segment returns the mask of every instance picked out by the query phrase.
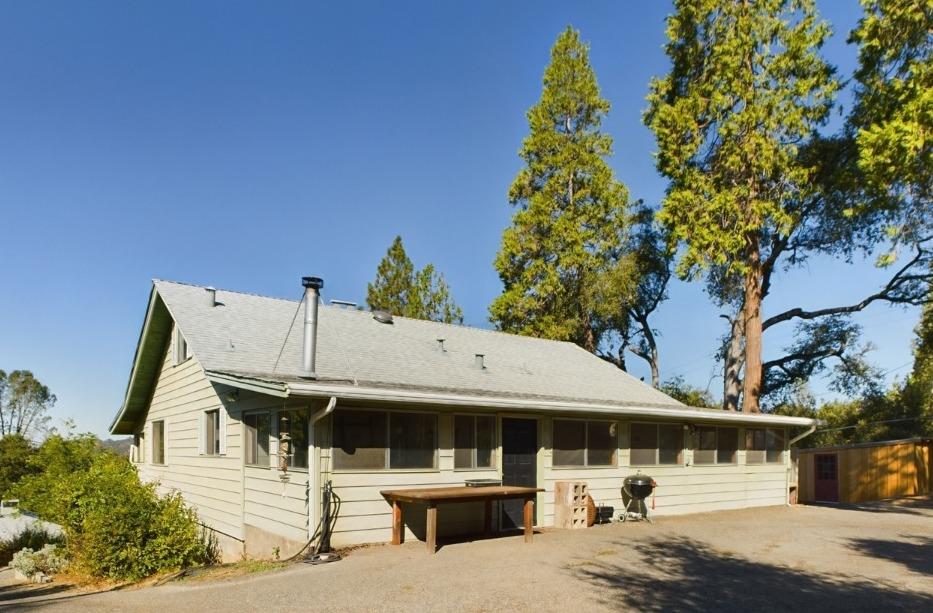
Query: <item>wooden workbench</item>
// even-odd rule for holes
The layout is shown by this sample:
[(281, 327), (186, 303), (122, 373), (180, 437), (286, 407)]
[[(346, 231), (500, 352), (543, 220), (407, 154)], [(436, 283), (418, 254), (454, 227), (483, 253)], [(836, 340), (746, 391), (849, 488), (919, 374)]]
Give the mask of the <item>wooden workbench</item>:
[(437, 506), (446, 503), (457, 503), (481, 501), (485, 502), (485, 531), (487, 535), (491, 533), (492, 519), (492, 502), (498, 500), (523, 499), (524, 539), (526, 543), (532, 543), (534, 510), (534, 503), (537, 493), (545, 490), (541, 488), (510, 486), (499, 486), (477, 487), (458, 486), (454, 487), (444, 487), (392, 490), (384, 490), (379, 493), (393, 504), (392, 544), (397, 545), (404, 541), (404, 527), (401, 503), (411, 503), (424, 504), (426, 508), (426, 541), (428, 552), (436, 553), (437, 519)]

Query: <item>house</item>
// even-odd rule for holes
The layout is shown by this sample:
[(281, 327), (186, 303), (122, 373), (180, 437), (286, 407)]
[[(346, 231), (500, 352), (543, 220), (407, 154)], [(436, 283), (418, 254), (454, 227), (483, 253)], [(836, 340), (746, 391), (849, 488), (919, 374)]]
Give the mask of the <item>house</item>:
[[(131, 455), (143, 479), (157, 481), (162, 490), (178, 490), (216, 534), (227, 557), (285, 555), (302, 547), (319, 522), (323, 487), (329, 481), (341, 502), (332, 539), (333, 546), (390, 540), (392, 509), (379, 493), (380, 489), (437, 485), (462, 485), (466, 479), (501, 478), (510, 484), (544, 487), (535, 507), (537, 526), (554, 525), (554, 482), (585, 479), (595, 502), (621, 509), (622, 478), (639, 470), (658, 480), (654, 512), (659, 515), (787, 503), (789, 427), (812, 426), (812, 419), (689, 408), (573, 344), (362, 311), (341, 306), (319, 306), (320, 279), (305, 277), (305, 299), (292, 301), (159, 280), (153, 283), (125, 397), (110, 429), (113, 434), (135, 435)], [(446, 506), (438, 529), (442, 535), (480, 531), (484, 513), (467, 504)], [(494, 522), (503, 529), (521, 523), (520, 511), (504, 503)], [(422, 536), (414, 519), (406, 528), (410, 536)]]
[(839, 446), (804, 449), (799, 450), (798, 461), (799, 498), (801, 502), (830, 502), (857, 503), (933, 493), (933, 440), (920, 438), (862, 443)]

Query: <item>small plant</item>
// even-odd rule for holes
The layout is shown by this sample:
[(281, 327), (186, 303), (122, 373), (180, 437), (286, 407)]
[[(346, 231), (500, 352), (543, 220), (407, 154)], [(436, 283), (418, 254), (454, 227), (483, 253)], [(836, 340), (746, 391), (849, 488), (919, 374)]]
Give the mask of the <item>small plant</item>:
[(60, 534), (56, 534), (39, 525), (26, 526), (28, 527), (15, 536), (4, 540), (0, 540), (0, 567), (7, 565), (12, 559), (15, 553), (26, 548), (28, 548), (34, 551), (39, 550), (48, 544), (58, 545), (62, 544), (64, 539)]
[(28, 547), (17, 552), (13, 556), (11, 567), (27, 577), (32, 577), (39, 573), (50, 575), (57, 573), (64, 569), (67, 563), (66, 558), (60, 554), (57, 545), (47, 544), (38, 551), (32, 549)]
[(273, 550), (273, 556), (274, 560), (278, 561), (280, 558), (280, 547), (278, 546), (274, 546), (272, 552)]

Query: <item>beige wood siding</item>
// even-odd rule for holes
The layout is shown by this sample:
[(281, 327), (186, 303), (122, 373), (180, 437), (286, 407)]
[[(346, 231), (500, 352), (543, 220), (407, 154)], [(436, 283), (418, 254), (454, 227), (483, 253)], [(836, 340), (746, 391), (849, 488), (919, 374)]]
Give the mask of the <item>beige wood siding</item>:
[[(273, 441), (270, 445), (270, 468), (244, 466), (243, 522), (294, 542), (304, 542), (308, 540), (309, 509), (308, 504), (308, 470), (291, 470), (288, 474), (288, 480), (284, 482), (278, 469), (277, 444), (276, 440), (278, 412), (284, 409), (307, 409), (312, 412), (318, 408), (317, 404), (307, 400), (303, 401), (288, 400), (242, 391), (236, 405), (235, 413), (240, 423), (245, 413), (257, 411), (269, 412), (271, 416), (271, 430)], [(245, 441), (245, 429), (241, 424), (239, 428)]]
[[(552, 466), (551, 432), (553, 417), (516, 413), (517, 417), (536, 418), (539, 424), (538, 485), (547, 490), (538, 496), (537, 524), (543, 526), (553, 526), (554, 483), (561, 480), (582, 480), (588, 483), (590, 493), (596, 503), (614, 506), (616, 517), (624, 506), (621, 493), (622, 479), (638, 470), (655, 478), (659, 485), (655, 497), (653, 514), (664, 515), (785, 504), (787, 499), (787, 471), (788, 451), (784, 451), (782, 463), (745, 465), (744, 430), (740, 427), (738, 462), (734, 465), (693, 465), (689, 437), (685, 431), (684, 466), (629, 466), (629, 422), (619, 420), (617, 466), (566, 468)], [(332, 542), (336, 545), (389, 541), (391, 536), (391, 508), (378, 492), (383, 489), (462, 485), (465, 479), (499, 477), (501, 473), (501, 419), (497, 434), (500, 442), (496, 454), (496, 468), (484, 470), (453, 470), (452, 427), (454, 411), (439, 410), (438, 429), (438, 469), (413, 471), (329, 471), (329, 441), (318, 440), (326, 448), (322, 452), (322, 481), (330, 478), (342, 502)], [(481, 531), (483, 518), (481, 504), (467, 505), (441, 505), (438, 512), (439, 531), (441, 536)], [(406, 539), (423, 538), (424, 506), (404, 505)], [(594, 420), (606, 421), (605, 416), (593, 416)], [(566, 417), (579, 418), (578, 414)]]
[[(240, 444), (240, 430), (238, 422), (228, 413), (226, 428), (226, 456), (208, 456), (199, 454), (198, 441), (198, 429), (200, 414), (206, 410), (214, 409), (227, 410), (195, 358), (190, 358), (179, 364), (174, 363), (174, 333), (164, 352), (161, 368), (145, 421), (147, 450), (144, 463), (137, 465), (142, 480), (158, 482), (159, 492), (179, 491), (190, 505), (194, 507), (203, 523), (221, 533), (243, 540), (242, 505), (243, 475)], [(151, 424), (155, 420), (165, 420), (165, 465), (153, 465)]]

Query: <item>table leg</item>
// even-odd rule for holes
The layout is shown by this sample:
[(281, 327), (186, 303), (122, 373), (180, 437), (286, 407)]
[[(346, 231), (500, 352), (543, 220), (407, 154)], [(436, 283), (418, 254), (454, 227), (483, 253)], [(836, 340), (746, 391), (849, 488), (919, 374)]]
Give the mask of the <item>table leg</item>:
[(428, 504), (427, 508), (426, 523), (426, 542), (428, 551), (432, 554), (436, 553), (437, 516), (437, 508), (434, 502)]
[(401, 505), (397, 500), (393, 500), (392, 521), (392, 545), (398, 545), (404, 542), (404, 526), (402, 509)]
[(492, 500), (486, 499), (484, 504), (484, 533), (486, 536), (490, 536), (492, 532)]
[(526, 543), (531, 543), (533, 535), (534, 500), (532, 497), (525, 500), (524, 507), (524, 539)]

